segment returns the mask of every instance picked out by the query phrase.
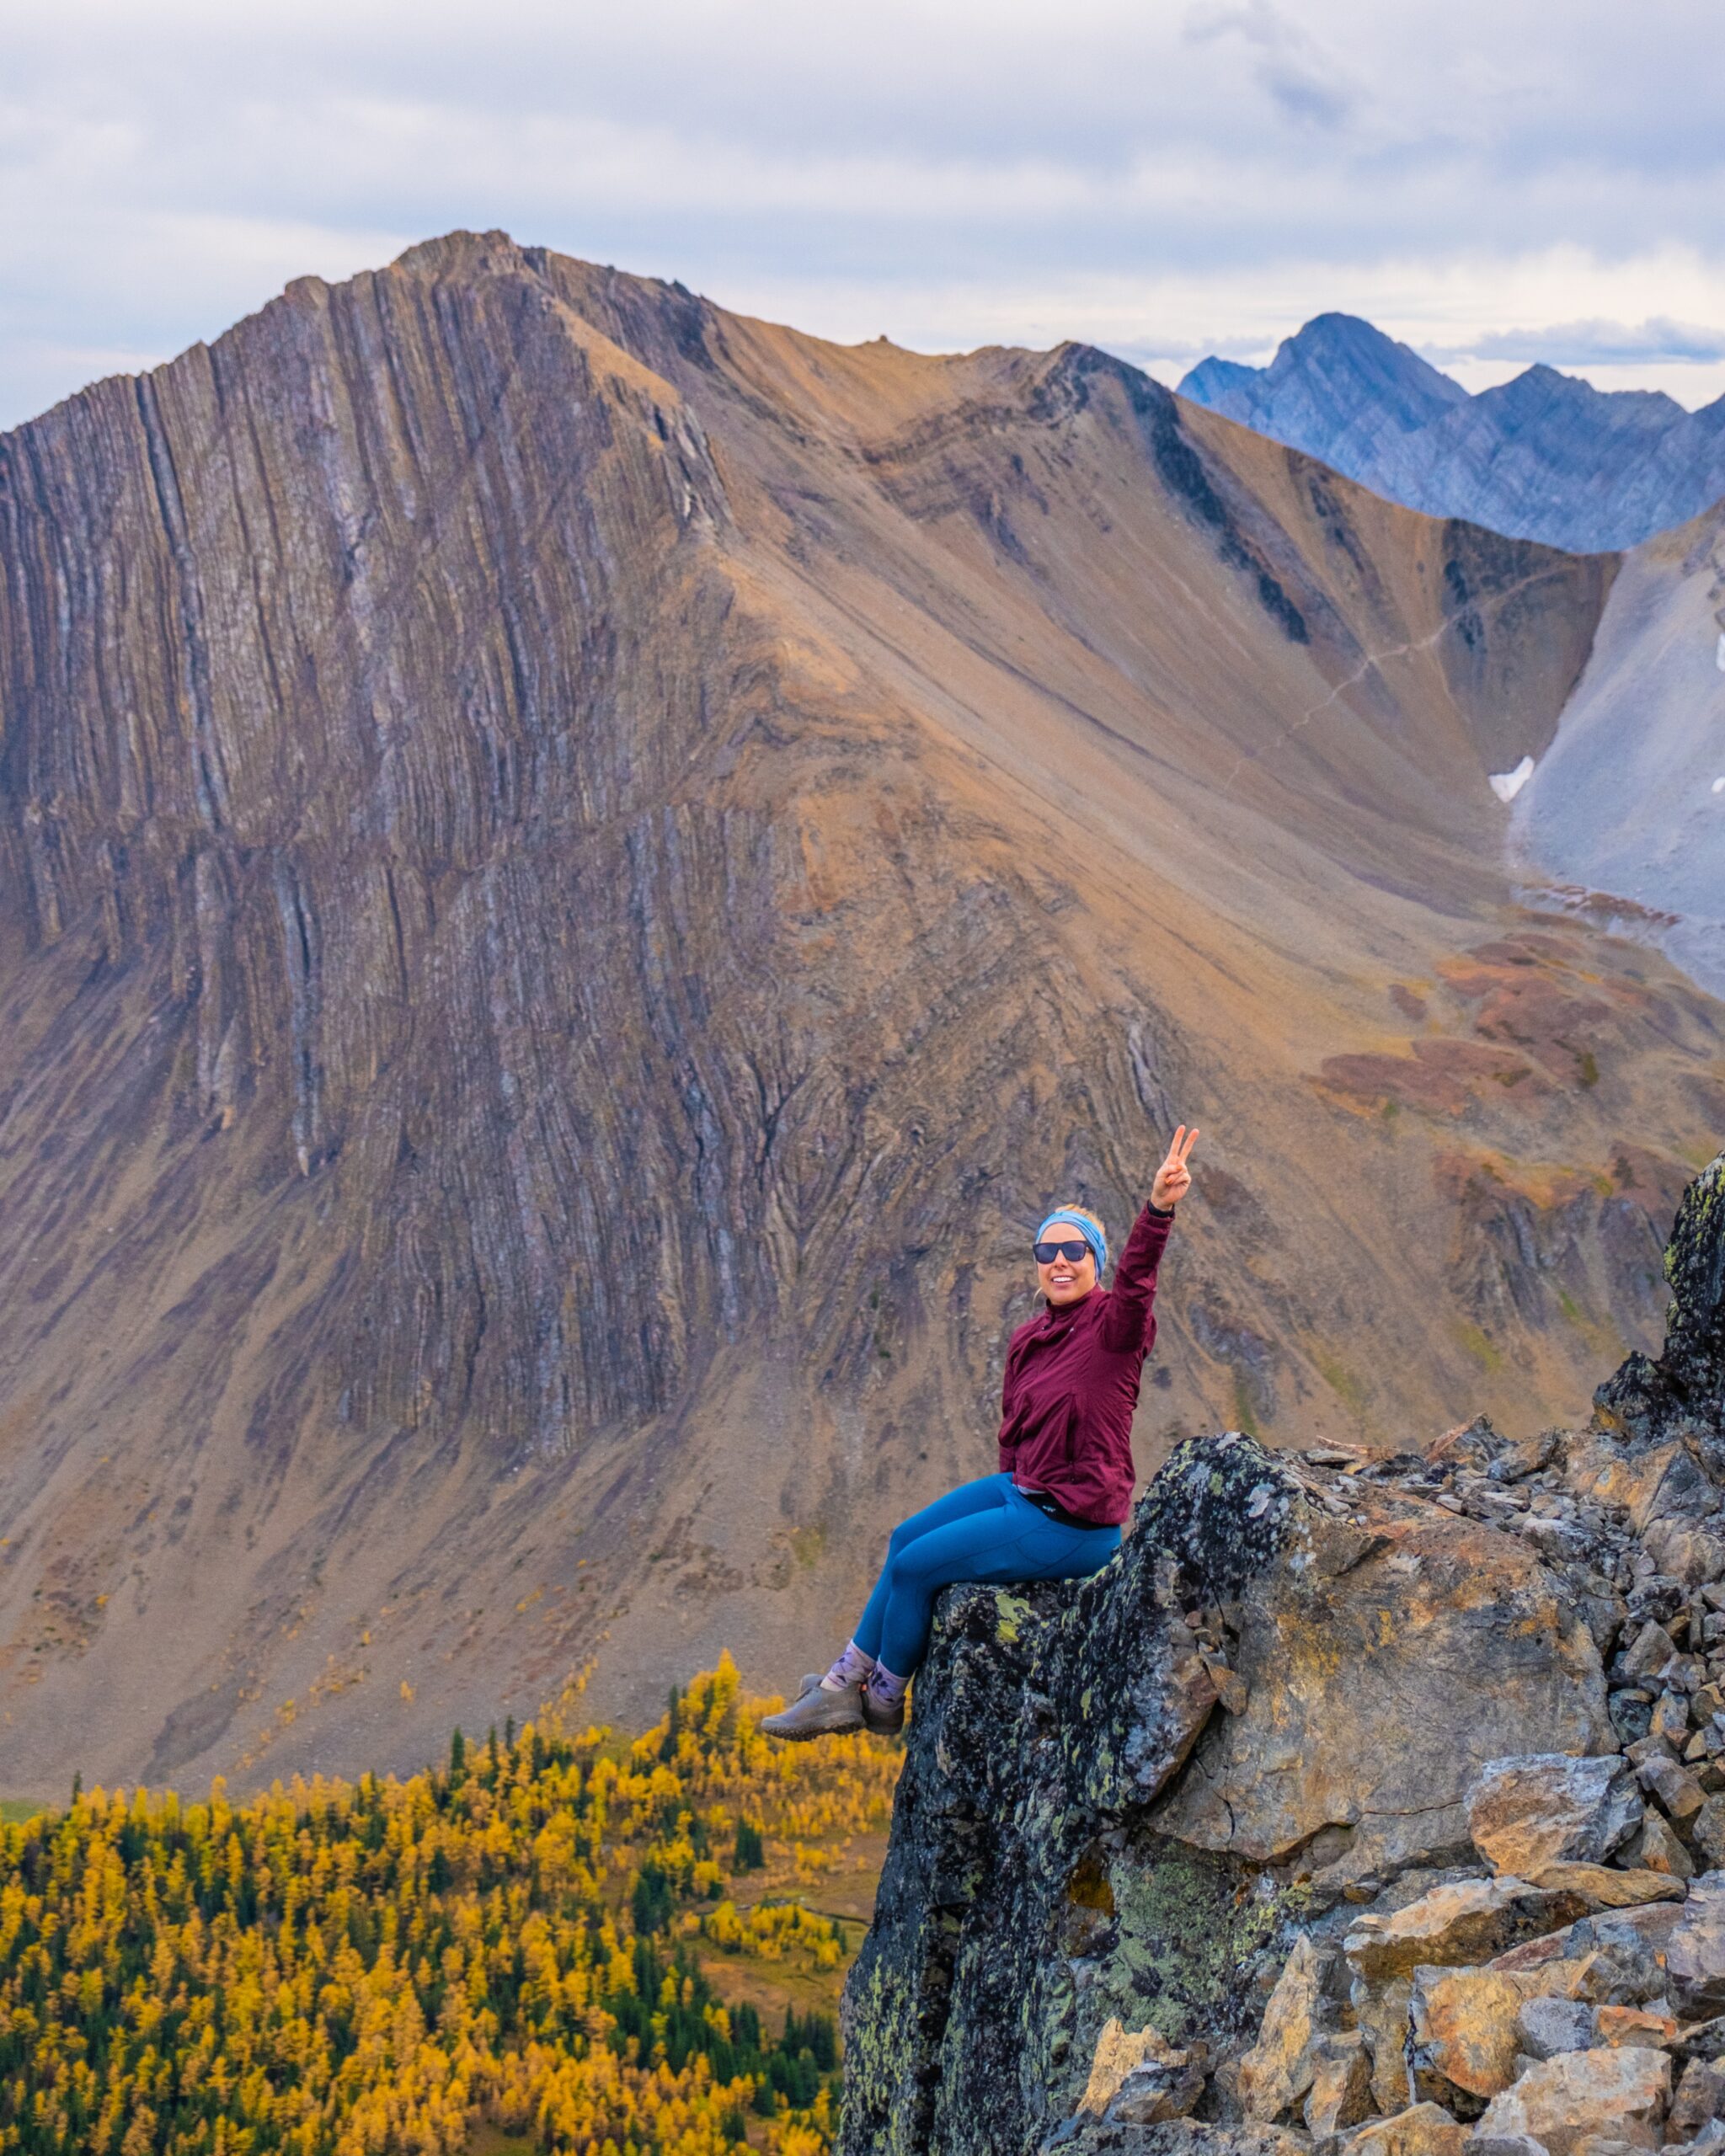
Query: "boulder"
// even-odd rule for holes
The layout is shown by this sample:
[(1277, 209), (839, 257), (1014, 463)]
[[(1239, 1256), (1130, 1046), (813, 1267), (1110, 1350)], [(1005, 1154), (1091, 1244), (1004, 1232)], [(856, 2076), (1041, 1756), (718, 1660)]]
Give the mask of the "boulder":
[(1663, 1625), (1651, 1619), (1644, 1622), (1631, 1642), (1621, 1651), (1613, 1666), (1613, 1680), (1632, 1684), (1645, 1679), (1657, 1680), (1678, 1655), (1675, 1644)]
[(1391, 2115), (1405, 2108), (1413, 2099), (1406, 2055), (1412, 1989), (1412, 1977), (1402, 1977), (1372, 1983), (1356, 1977), (1351, 1988), (1349, 2002), (1370, 2060), (1374, 2103), (1379, 2111)]
[(1668, 1757), (1654, 1752), (1643, 1758), (1635, 1771), (1643, 1790), (1658, 1799), (1666, 1814), (1680, 1824), (1698, 1813), (1706, 1796), (1696, 1775)]
[(1594, 1911), (1633, 1907), (1650, 1902), (1683, 1899), (1683, 1881), (1669, 1872), (1637, 1866), (1621, 1870), (1603, 1865), (1582, 1864), (1556, 1864), (1541, 1867), (1530, 1876), (1528, 1883), (1543, 1889), (1582, 1896)]
[(1322, 1955), (1306, 1931), (1300, 1934), (1268, 2003), (1257, 2042), (1240, 2063), (1237, 2088), (1248, 2120), (1277, 2122), (1290, 2116), (1312, 2084), (1317, 2045), (1334, 2020), (1325, 2001), (1325, 1981), (1335, 1950)]
[(1594, 2047), (1594, 2009), (1583, 2001), (1564, 1996), (1544, 1995), (1525, 1999), (1518, 2010), (1517, 2024), (1519, 2047), (1525, 2057), (1541, 2062), (1562, 2053)]
[(1118, 2018), (1110, 2018), (1099, 2034), (1092, 2062), (1089, 2079), (1079, 2106), (1079, 2113), (1145, 2125), (1185, 2116), (1193, 2110), (1204, 2089), (1207, 2053), (1202, 2044), (1188, 2049), (1171, 2046), (1153, 2026), (1129, 2032)]
[(1374, 2108), (1372, 2059), (1362, 2032), (1357, 2030), (1333, 2033), (1319, 2040), (1313, 2054), (1313, 2075), (1302, 2113), (1306, 2129), (1316, 2135), (1328, 2135), (1354, 2126), (1369, 2118)]
[(1631, 1770), (1619, 1754), (1589, 1757), (1549, 1754), (1505, 1758), (1487, 1762), (1466, 1796), (1469, 1833), (1480, 1854), (1499, 1872), (1526, 1877), (1543, 1866), (1562, 1862), (1601, 1864), (1640, 1824), (1644, 1809)]
[(1589, 2134), (1608, 2134), (1627, 2141), (1632, 2148), (1656, 2148), (1671, 2093), (1671, 2062), (1664, 2052), (1648, 2048), (1611, 2047), (1562, 2053), (1530, 2066), (1512, 2087), (1493, 2098), (1479, 2122), (1480, 2135), (1526, 2133), (1544, 2145), (1551, 2156), (1574, 2156), (1578, 2144)]
[(1696, 2057), (1712, 2063), (1725, 2060), (1725, 2016), (1685, 2025), (1670, 2047), (1674, 2059), (1683, 2064)]
[(1482, 2099), (1492, 2097), (1514, 2082), (1521, 2047), (1518, 2017), (1525, 1997), (1525, 1981), (1484, 1968), (1446, 1969), (1423, 1967), (1413, 1972), (1410, 2004), (1408, 2058), (1416, 2090), (1448, 2102), (1453, 2089)]
[(1696, 2135), (1707, 2122), (1725, 2118), (1725, 2065), (1694, 2059), (1683, 2067), (1667, 2121), (1668, 2140), (1686, 2139)]
[[(1530, 1940), (1497, 1957), (1491, 1966), (1504, 1971), (1519, 1972), (1547, 1968), (1552, 1963), (1565, 1962), (1577, 1965), (1577, 1979), (1566, 1987), (1574, 1995), (1579, 1994), (1581, 1973), (1592, 1967), (1600, 1954), (1633, 1958), (1637, 1970), (1659, 1978), (1669, 1935), (1682, 1917), (1685, 1904), (1680, 1900), (1667, 1899), (1632, 1908), (1599, 1912), (1557, 1932)], [(1546, 1989), (1559, 1988), (1547, 1980)]]
[(1628, 2045), (1662, 2048), (1669, 2045), (1677, 2034), (1677, 2024), (1671, 2016), (1640, 2007), (1602, 2003), (1592, 2009), (1596, 2047)]
[(1142, 2063), (1125, 2078), (1104, 2114), (1108, 2120), (1135, 2124), (1150, 2124), (1183, 2118), (1194, 2111), (1206, 2084), (1201, 2052), (1176, 2054), (1181, 2063), (1175, 2068), (1153, 2060)]
[(1725, 1866), (1725, 1795), (1710, 1795), (1688, 1822), (1689, 1835), (1705, 1866), (1712, 1870)]
[(1386, 1915), (1370, 1914), (1361, 1917), (1344, 1937), (1343, 1950), (1355, 1972), (1370, 1982), (1409, 1974), (1419, 1965), (1454, 1966), (1479, 1963), (1519, 1941), (1557, 1931), (1585, 1911), (1586, 1903), (1579, 1895), (1538, 1888), (1513, 1876), (1441, 1885), (1404, 1908)]
[[(1649, 1721), (1649, 1733), (1674, 1748), (1680, 1748), (1688, 1741), (1689, 1710), (1687, 1696), (1680, 1691), (1668, 1690), (1662, 1692), (1653, 1705)], [(1675, 1657), (1676, 1663), (1681, 1663), (1685, 1657)]]
[[(1592, 1754), (1614, 1743), (1594, 1641), (1573, 1601), (1519, 1539), (1430, 1508), (1388, 1504), (1369, 1486), (1352, 1499), (1364, 1527), (1307, 1513), (1310, 1561), (1270, 1572), (1245, 1606), (1234, 1667), (1250, 1689), (1243, 1713), (1212, 1718), (1198, 1746), (1194, 1769), (1171, 1787), (1155, 1815), (1160, 1830), (1202, 1847), (1274, 1861), (1332, 1824), (1351, 1830), (1351, 1870), (1379, 1872), (1467, 1843), (1463, 1799), (1485, 1764), (1522, 1749)], [(1460, 1672), (1492, 1663), (1493, 1678), (1464, 1689)]]
[(1666, 1947), (1666, 1967), (1672, 2002), (1680, 2014), (1692, 2020), (1725, 2012), (1725, 1869), (1706, 1872), (1695, 1879)]
[(1648, 1810), (1637, 1838), (1634, 1853), (1638, 1867), (1665, 1876), (1680, 1885), (1694, 1876), (1695, 1862), (1669, 1823), (1656, 1808)]
[[(1576, 1994), (1597, 2006), (1638, 2007), (1664, 1994), (1667, 1977), (1658, 1935), (1626, 1919), (1645, 1913), (1636, 1911), (1618, 1913), (1589, 1919), (1571, 1935), (1571, 1945), (1580, 1951), (1580, 1966), (1574, 1986)], [(1668, 1903), (1660, 1909), (1675, 1919), (1681, 1911)]]
[(1342, 2156), (1461, 2156), (1468, 2130), (1439, 2105), (1423, 2101), (1391, 2116), (1369, 2123), (1343, 2144)]
[(1725, 1540), (1713, 1526), (1696, 1518), (1671, 1518), (1655, 1521), (1647, 1528), (1643, 1539), (1644, 1547), (1654, 1559), (1661, 1572), (1691, 1588), (1725, 1577)]

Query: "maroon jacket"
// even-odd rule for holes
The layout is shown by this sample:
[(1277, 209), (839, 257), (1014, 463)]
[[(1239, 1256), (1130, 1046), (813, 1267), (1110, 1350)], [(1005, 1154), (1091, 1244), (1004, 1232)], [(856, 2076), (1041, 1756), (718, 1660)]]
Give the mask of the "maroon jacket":
[(1056, 1309), (1044, 1301), (1040, 1313), (1015, 1331), (1008, 1348), (1003, 1384), (998, 1465), (1021, 1486), (1045, 1491), (1072, 1513), (1098, 1524), (1123, 1523), (1129, 1514), (1134, 1474), (1130, 1436), (1142, 1366), (1155, 1339), (1153, 1305), (1157, 1267), (1173, 1220), (1145, 1206), (1119, 1260), (1113, 1289), (1094, 1289), (1077, 1302)]

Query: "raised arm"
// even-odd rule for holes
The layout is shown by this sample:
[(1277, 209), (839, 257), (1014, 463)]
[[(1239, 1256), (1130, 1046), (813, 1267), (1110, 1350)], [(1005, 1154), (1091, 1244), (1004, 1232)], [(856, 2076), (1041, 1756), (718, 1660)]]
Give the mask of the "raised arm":
[(1151, 1198), (1135, 1221), (1118, 1264), (1103, 1328), (1103, 1344), (1113, 1353), (1131, 1352), (1142, 1345), (1147, 1353), (1155, 1338), (1153, 1305), (1157, 1268), (1172, 1227), (1175, 1206), (1190, 1187), (1191, 1176), (1186, 1161), (1199, 1131), (1180, 1127), (1154, 1179)]

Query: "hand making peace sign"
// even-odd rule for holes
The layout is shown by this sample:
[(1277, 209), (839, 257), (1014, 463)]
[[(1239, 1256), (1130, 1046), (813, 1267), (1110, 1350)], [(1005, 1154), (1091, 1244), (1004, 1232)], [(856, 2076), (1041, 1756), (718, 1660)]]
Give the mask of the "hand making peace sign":
[(1151, 1195), (1152, 1203), (1164, 1211), (1172, 1209), (1190, 1187), (1192, 1178), (1186, 1163), (1192, 1147), (1201, 1133), (1195, 1126), (1188, 1132), (1184, 1125), (1178, 1127), (1167, 1154), (1156, 1174)]

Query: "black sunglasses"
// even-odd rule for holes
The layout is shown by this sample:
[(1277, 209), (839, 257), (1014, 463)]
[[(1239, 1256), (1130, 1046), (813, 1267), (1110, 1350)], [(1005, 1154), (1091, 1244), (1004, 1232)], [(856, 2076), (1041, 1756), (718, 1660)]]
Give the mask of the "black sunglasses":
[(1091, 1255), (1090, 1247), (1083, 1240), (1053, 1241), (1037, 1241), (1033, 1246), (1033, 1255), (1038, 1263), (1043, 1265), (1051, 1264), (1059, 1257), (1075, 1265), (1081, 1262), (1085, 1257)]

